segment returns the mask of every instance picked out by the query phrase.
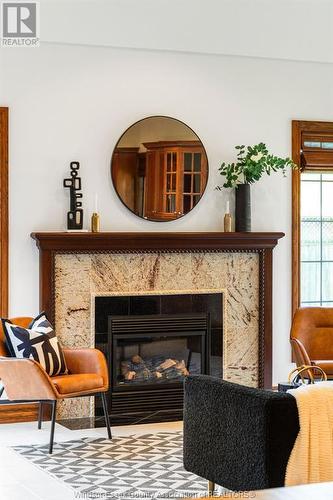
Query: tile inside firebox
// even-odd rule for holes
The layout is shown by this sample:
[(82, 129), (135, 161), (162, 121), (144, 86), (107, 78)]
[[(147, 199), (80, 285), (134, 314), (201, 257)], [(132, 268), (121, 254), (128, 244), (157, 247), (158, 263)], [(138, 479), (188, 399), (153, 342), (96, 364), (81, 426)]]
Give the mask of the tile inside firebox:
[(161, 297), (156, 295), (147, 295), (143, 296), (134, 296), (130, 298), (130, 314), (135, 315), (156, 314), (160, 314), (161, 302)]
[(129, 311), (129, 297), (110, 296), (108, 297), (102, 296), (104, 297), (96, 297), (95, 304), (95, 327), (96, 333), (102, 333), (107, 332), (108, 328), (108, 316), (113, 315), (127, 315)]
[(181, 295), (167, 295), (161, 296), (161, 314), (183, 314), (192, 312), (192, 298), (191, 294), (183, 294)]
[(211, 324), (212, 328), (221, 327), (222, 323), (222, 314), (223, 310), (222, 305), (222, 294), (192, 294), (192, 303), (193, 305), (192, 312), (205, 312), (209, 311), (211, 319)]

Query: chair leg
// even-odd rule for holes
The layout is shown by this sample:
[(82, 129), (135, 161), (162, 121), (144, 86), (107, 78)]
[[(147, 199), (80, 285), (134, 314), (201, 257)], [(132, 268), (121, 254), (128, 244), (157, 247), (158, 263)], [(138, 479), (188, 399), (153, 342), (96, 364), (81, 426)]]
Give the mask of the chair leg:
[(4, 390), (4, 386), (3, 385), (0, 389), (0, 399), (3, 394)]
[(54, 432), (55, 426), (56, 414), (57, 400), (55, 400), (51, 402), (52, 407), (51, 422), (50, 443), (49, 441), (49, 454), (52, 454), (53, 450)]
[(108, 439), (112, 439), (111, 429), (108, 411), (106, 397), (105, 392), (101, 393), (101, 395), (102, 403), (103, 407), (106, 426), (107, 427)]
[(215, 487), (215, 483), (211, 481), (208, 481), (208, 496), (214, 496)]
[(42, 427), (43, 408), (43, 402), (40, 401), (39, 403), (38, 420), (38, 429), (41, 429)]

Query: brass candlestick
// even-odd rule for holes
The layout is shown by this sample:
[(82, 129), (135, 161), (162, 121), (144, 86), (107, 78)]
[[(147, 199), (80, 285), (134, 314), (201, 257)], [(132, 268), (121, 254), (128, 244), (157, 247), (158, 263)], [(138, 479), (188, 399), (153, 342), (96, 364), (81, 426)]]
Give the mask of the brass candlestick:
[(232, 218), (230, 213), (226, 213), (224, 217), (224, 232), (232, 232)]
[(94, 232), (99, 232), (100, 230), (100, 217), (98, 213), (94, 212), (92, 215), (91, 220), (91, 231)]

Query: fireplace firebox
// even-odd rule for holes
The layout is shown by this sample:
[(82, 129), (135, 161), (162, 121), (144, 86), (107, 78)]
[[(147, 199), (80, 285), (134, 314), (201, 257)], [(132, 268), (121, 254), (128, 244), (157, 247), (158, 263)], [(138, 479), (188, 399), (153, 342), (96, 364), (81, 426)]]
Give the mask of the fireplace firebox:
[(167, 386), (181, 385), (184, 378), (190, 373), (205, 374), (209, 373), (209, 359), (208, 355), (210, 338), (210, 314), (197, 313), (193, 314), (173, 315), (115, 316), (109, 316), (109, 334), (112, 340), (109, 344), (112, 376), (112, 391), (135, 390), (142, 388), (160, 386), (158, 390), (162, 390)]
[[(164, 421), (181, 419), (183, 406), (183, 379), (189, 374), (211, 374), (222, 377), (222, 293), (196, 293), (190, 294), (96, 297), (95, 303), (96, 346), (105, 353), (109, 367), (110, 383), (110, 390), (107, 397), (112, 423), (116, 424)], [(100, 416), (103, 412), (96, 397), (95, 416)]]

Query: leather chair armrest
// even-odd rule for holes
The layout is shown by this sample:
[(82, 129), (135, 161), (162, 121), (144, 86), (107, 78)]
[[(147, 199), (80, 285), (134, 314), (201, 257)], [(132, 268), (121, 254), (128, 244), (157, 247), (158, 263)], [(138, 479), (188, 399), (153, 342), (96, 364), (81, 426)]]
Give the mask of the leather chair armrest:
[(295, 359), (297, 366), (306, 365), (311, 365), (312, 363), (310, 358), (303, 343), (298, 339), (294, 337), (290, 337), (290, 341), (295, 357)]
[(0, 357), (0, 378), (4, 386), (8, 399), (13, 401), (20, 400), (30, 401), (37, 400), (53, 400), (57, 399), (57, 393), (53, 385), (49, 376), (39, 363), (34, 360), (28, 359), (22, 359), (7, 357)]
[(103, 379), (105, 390), (108, 390), (109, 381), (108, 370), (106, 360), (104, 354), (100, 350), (92, 348), (63, 348), (63, 351), (68, 369), (70, 374), (74, 374), (95, 373), (101, 375)]

